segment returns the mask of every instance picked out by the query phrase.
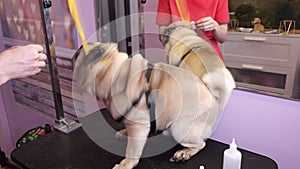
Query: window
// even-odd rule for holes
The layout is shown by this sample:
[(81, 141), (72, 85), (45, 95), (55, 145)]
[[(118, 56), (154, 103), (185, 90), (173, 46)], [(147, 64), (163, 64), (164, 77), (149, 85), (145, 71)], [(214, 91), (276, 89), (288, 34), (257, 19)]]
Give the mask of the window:
[(238, 19), (239, 23), (239, 27), (252, 27), (251, 21), (256, 17), (261, 18), (263, 26), (268, 29), (278, 29), (281, 21), (284, 20), (295, 20), (295, 29), (300, 29), (300, 12), (299, 8), (300, 4), (300, 0), (229, 0), (229, 9), (231, 13), (231, 19)]

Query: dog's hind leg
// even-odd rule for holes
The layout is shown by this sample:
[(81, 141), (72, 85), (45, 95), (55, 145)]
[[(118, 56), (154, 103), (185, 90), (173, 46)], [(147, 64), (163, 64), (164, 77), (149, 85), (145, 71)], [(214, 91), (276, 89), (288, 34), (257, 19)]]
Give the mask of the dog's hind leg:
[(172, 135), (175, 140), (181, 145), (184, 147), (186, 147), (181, 150), (178, 150), (173, 156), (170, 160), (172, 162), (176, 162), (189, 160), (189, 159), (205, 147), (206, 144), (204, 139), (209, 137), (211, 132), (209, 127), (205, 126), (206, 124), (203, 120), (202, 118), (198, 118), (194, 123), (188, 123), (193, 125), (177, 125), (177, 128), (172, 128)]
[(170, 158), (170, 161), (173, 162), (177, 162), (184, 161), (188, 160), (197, 153), (205, 147), (205, 142), (203, 141), (200, 146), (196, 147), (187, 147), (181, 150), (179, 150), (174, 154), (172, 158)]

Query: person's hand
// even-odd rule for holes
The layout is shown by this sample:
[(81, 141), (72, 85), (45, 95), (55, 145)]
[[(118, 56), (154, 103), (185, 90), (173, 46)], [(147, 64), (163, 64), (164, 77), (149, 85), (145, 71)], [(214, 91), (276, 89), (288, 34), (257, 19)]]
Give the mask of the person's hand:
[(39, 45), (31, 44), (30, 45), (22, 46), (16, 46), (9, 49), (1, 53), (0, 54), (0, 85), (11, 79), (22, 78), (29, 76), (34, 75), (40, 72), (42, 67), (46, 65), (45, 61), (47, 58), (45, 54), (43, 52), (43, 47)]
[(206, 18), (202, 18), (195, 22), (196, 27), (203, 31), (213, 31), (217, 29), (219, 25), (212, 17), (204, 17)]
[(212, 31), (213, 34), (216, 41), (222, 43), (226, 40), (228, 29), (228, 25), (226, 24), (221, 24), (221, 25), (211, 17), (205, 17), (195, 22), (196, 28), (197, 28), (203, 31)]

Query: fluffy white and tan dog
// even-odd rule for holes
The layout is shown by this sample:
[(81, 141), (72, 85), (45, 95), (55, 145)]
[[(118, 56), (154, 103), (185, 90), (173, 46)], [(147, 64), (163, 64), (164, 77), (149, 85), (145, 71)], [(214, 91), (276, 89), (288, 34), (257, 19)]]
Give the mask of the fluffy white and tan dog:
[[(151, 64), (140, 55), (136, 55), (131, 58), (125, 53), (119, 51), (116, 44), (112, 43), (99, 43), (88, 44), (90, 51), (86, 56), (82, 48), (78, 50), (74, 56), (76, 62), (74, 72), (77, 85), (89, 94), (94, 95), (100, 100), (104, 102), (110, 111), (113, 118), (124, 122), (125, 127), (128, 140), (126, 151), (126, 158), (114, 167), (114, 169), (130, 169), (134, 167), (138, 164), (140, 158), (150, 130), (155, 126), (156, 130), (164, 131), (168, 130), (171, 136), (180, 144), (186, 148), (176, 152), (172, 158), (174, 161), (187, 160), (205, 147), (205, 140), (211, 135), (216, 115), (213, 106), (217, 100), (213, 96), (204, 83), (191, 72), (174, 66), (162, 63)], [(155, 104), (155, 111), (151, 113), (149, 110)]]
[(235, 87), (235, 83), (233, 78), (230, 72), (226, 67), (223, 61), (214, 51), (211, 45), (205, 40), (199, 37), (194, 29), (192, 29), (192, 24), (188, 22), (184, 21), (178, 21), (169, 25), (164, 31), (161, 38), (167, 52), (168, 62), (173, 65), (189, 70), (195, 74), (207, 87), (216, 100), (218, 105), (214, 105), (216, 112), (213, 114), (219, 115), (227, 103), (232, 91)]

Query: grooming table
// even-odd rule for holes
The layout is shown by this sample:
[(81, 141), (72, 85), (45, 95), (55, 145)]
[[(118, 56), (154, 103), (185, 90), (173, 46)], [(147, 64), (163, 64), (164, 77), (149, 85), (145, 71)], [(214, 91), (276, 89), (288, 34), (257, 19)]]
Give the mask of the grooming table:
[[(113, 166), (121, 161), (123, 157), (110, 153), (93, 142), (82, 128), (81, 128), (68, 134), (63, 133), (59, 131), (55, 131), (47, 135), (16, 149), (11, 153), (11, 157), (14, 162), (23, 168), (28, 169), (111, 169)], [(169, 162), (169, 158), (172, 157), (174, 152), (180, 148), (179, 144), (164, 153), (156, 156), (141, 159), (136, 169), (198, 169), (200, 165), (204, 165), (206, 169), (222, 169), (223, 151), (230, 146), (214, 140), (208, 139), (206, 147), (196, 155), (186, 162), (173, 163)], [(241, 149), (239, 149), (242, 153), (242, 165), (241, 169), (278, 169), (277, 164), (272, 159), (252, 152)], [(92, 114), (86, 117), (82, 120), (95, 121), (90, 125), (98, 125), (97, 120), (98, 116), (101, 115), (107, 116), (107, 111), (102, 111), (102, 113), (98, 112)], [(123, 140), (117, 140), (110, 140), (112, 141), (121, 142)]]

